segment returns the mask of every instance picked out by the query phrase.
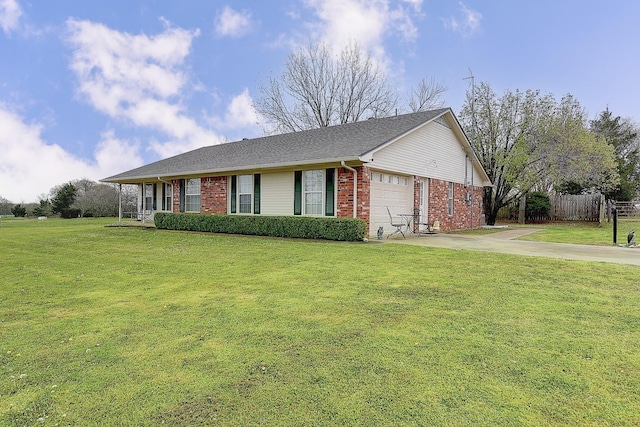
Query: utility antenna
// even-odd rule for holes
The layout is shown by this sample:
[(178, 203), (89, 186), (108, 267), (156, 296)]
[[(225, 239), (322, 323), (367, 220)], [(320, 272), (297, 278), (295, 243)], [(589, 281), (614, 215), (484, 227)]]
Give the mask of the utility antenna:
[(471, 69), (468, 67), (469, 72), (469, 76), (462, 80), (470, 80), (471, 88), (471, 97), (470, 106), (471, 110), (472, 128), (471, 130), (472, 134), (472, 139), (475, 144), (475, 137), (476, 125), (474, 105), (475, 103), (475, 79)]
[(474, 184), (474, 169), (475, 149), (476, 127), (475, 112), (474, 108), (475, 98), (475, 79), (471, 69), (468, 67), (469, 73), (469, 77), (464, 78), (464, 80), (470, 80), (472, 93), (471, 94), (470, 109), (471, 107), (471, 120), (472, 124), (471, 135), (472, 140), (471, 143), (471, 190), (470, 197), (471, 207), (470, 211), (471, 221), (471, 229), (474, 230), (474, 197), (475, 193)]

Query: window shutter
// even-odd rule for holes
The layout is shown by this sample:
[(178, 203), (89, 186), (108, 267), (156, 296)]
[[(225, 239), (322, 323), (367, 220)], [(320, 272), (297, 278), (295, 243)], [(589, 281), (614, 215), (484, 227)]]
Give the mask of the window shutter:
[(157, 185), (155, 182), (153, 185), (153, 203), (152, 201), (154, 211), (157, 210)]
[(231, 213), (236, 213), (237, 207), (236, 209), (237, 199), (237, 177), (238, 176), (235, 175), (231, 176), (231, 196), (230, 207)]
[(166, 201), (166, 188), (167, 184), (163, 183), (162, 186), (162, 209), (163, 211), (167, 210)]
[(294, 174), (294, 215), (301, 215), (302, 213), (302, 171), (295, 171)]
[(179, 211), (181, 212), (185, 212), (185, 200), (186, 180), (184, 179), (180, 179), (179, 182), (180, 189), (179, 195), (180, 193), (179, 207)]
[(260, 178), (261, 178), (260, 174), (254, 174), (254, 214), (260, 214), (260, 200), (261, 196), (260, 191)]
[(334, 216), (334, 199), (335, 177), (335, 168), (330, 168), (325, 170), (325, 198), (326, 196), (325, 205), (325, 216)]

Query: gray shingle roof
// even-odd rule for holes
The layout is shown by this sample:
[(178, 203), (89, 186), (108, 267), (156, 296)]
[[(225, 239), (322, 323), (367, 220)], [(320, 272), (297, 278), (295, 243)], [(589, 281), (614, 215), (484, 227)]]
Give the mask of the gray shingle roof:
[(121, 173), (101, 180), (107, 182), (135, 182), (145, 178), (170, 177), (216, 173), (237, 170), (244, 170), (319, 163), (346, 160), (356, 160), (363, 155), (427, 122), (451, 110), (447, 108), (363, 121), (335, 126), (244, 140), (204, 147)]

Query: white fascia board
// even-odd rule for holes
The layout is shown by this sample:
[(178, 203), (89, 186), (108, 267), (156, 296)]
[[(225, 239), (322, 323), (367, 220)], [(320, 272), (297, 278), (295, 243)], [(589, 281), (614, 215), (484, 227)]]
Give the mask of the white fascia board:
[(107, 178), (100, 181), (102, 182), (126, 184), (130, 184), (153, 181), (160, 182), (159, 177), (165, 180), (180, 179), (187, 177), (193, 177), (213, 175), (217, 175), (232, 172), (248, 171), (302, 167), (321, 164), (329, 164), (334, 163), (338, 164), (342, 161), (349, 162), (364, 162), (359, 156), (353, 157), (321, 159), (317, 159), (302, 163), (298, 161), (294, 162), (289, 162), (266, 164), (214, 169), (186, 171), (171, 174), (138, 176), (124, 177), (112, 180)]

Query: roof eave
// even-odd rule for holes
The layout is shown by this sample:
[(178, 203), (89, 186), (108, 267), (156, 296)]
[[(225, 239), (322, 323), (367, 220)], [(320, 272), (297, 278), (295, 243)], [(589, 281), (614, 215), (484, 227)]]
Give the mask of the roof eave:
[(154, 174), (134, 176), (128, 176), (116, 178), (116, 176), (104, 178), (100, 180), (101, 182), (121, 184), (137, 184), (142, 182), (168, 180), (187, 177), (191, 177), (217, 175), (232, 172), (236, 172), (256, 170), (260, 170), (279, 169), (324, 164), (338, 164), (343, 161), (346, 162), (352, 162), (365, 163), (366, 161), (362, 156), (353, 156), (334, 158), (318, 159), (302, 162), (298, 161), (292, 162), (273, 163), (235, 167), (199, 170), (183, 171), (178, 173), (166, 174)]

